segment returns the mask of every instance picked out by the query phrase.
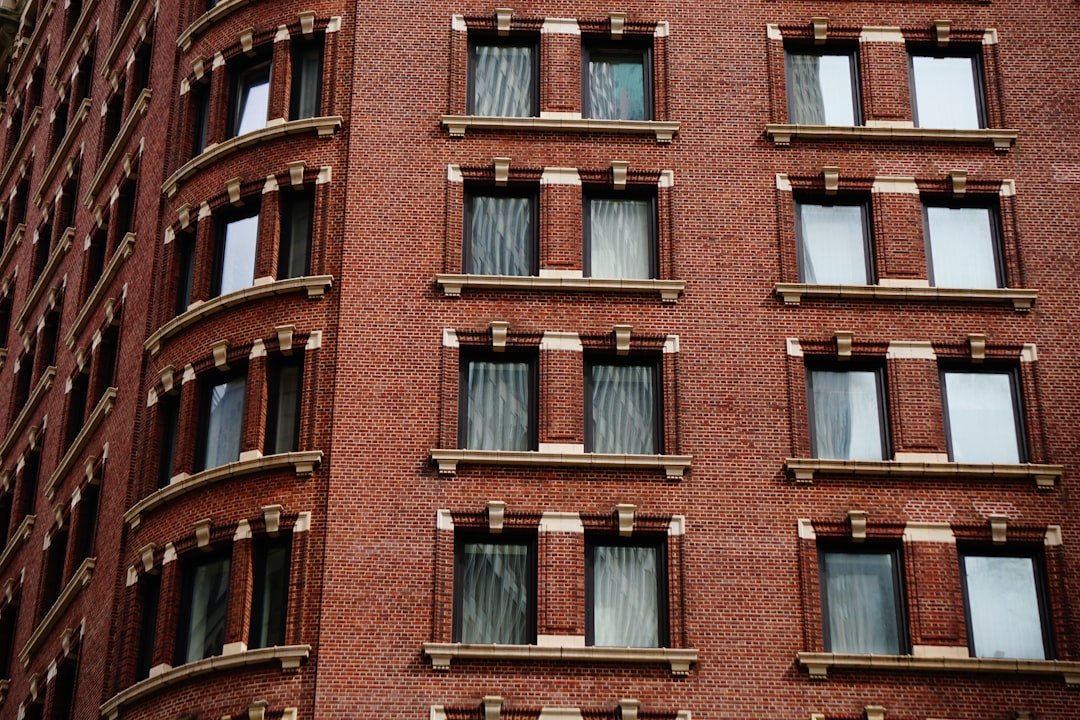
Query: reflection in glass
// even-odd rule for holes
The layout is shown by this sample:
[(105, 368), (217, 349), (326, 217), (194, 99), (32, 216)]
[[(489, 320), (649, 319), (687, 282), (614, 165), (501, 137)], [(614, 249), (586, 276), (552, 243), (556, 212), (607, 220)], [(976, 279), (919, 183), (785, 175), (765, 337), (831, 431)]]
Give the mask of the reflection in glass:
[(606, 199), (593, 198), (589, 200), (589, 229), (590, 239), (588, 276), (602, 278), (648, 278), (652, 276), (651, 264), (652, 254), (651, 229), (653, 208), (650, 200)]
[(596, 364), (591, 367), (592, 394), (591, 403), (592, 441), (590, 451), (599, 453), (656, 454), (656, 426), (655, 365), (604, 365)]
[(789, 70), (789, 123), (798, 124), (851, 126), (856, 125), (854, 73), (854, 55), (849, 53), (841, 54), (809, 54), (789, 53), (787, 57)]
[(865, 209), (864, 205), (826, 205), (799, 203), (798, 208), (800, 236), (800, 280), (805, 283), (820, 284), (844, 284), (865, 285), (870, 283), (867, 258), (866, 226), (864, 219)]
[(812, 370), (811, 375), (814, 456), (819, 458), (849, 460), (883, 460), (882, 431), (882, 411), (878, 389), (878, 373), (874, 371), (838, 371)]
[(593, 547), (592, 608), (592, 644), (597, 646), (618, 647), (658, 647), (660, 643), (659, 615), (660, 611), (658, 546), (597, 545)]
[(468, 367), (467, 408), (468, 412), (465, 448), (477, 450), (530, 450), (530, 409), (529, 404), (531, 376), (529, 362), (504, 362), (470, 361)]
[(963, 561), (971, 625), (970, 629), (975, 657), (1038, 659), (1046, 658), (1033, 557), (1019, 557), (964, 555)]
[(255, 215), (230, 222), (226, 225), (223, 235), (222, 262), (219, 283), (219, 295), (250, 287), (254, 279), (255, 259), (258, 232), (259, 216)]
[(944, 379), (951, 458), (954, 462), (991, 463), (1020, 463), (1019, 443), (1012, 383), (1012, 373), (969, 372), (944, 372)]
[(946, 57), (912, 56), (914, 111), (917, 126), (927, 128), (974, 129), (982, 127), (978, 103), (975, 58), (971, 57)]
[(459, 641), (463, 643), (492, 643), (524, 645), (530, 643), (528, 555), (529, 549), (527, 544), (493, 543), (464, 543), (461, 550), (459, 580), (461, 587), (460, 636)]
[(534, 215), (532, 197), (491, 196), (473, 195), (470, 199), (470, 214), (468, 258), (469, 262), (467, 272), (477, 274), (522, 276), (533, 274), (533, 239), (535, 232), (533, 225)]
[(863, 653), (898, 654), (900, 650), (896, 599), (894, 553), (867, 553), (827, 552), (823, 554), (825, 607), (829, 633), (827, 650), (837, 653)]
[(644, 54), (640, 52), (592, 51), (589, 57), (589, 86), (588, 107), (589, 117), (605, 119), (648, 120), (645, 99), (645, 75)]
[(929, 246), (929, 271), (934, 285), (938, 287), (991, 288), (999, 287), (992, 214), (988, 207), (928, 207), (926, 209)]
[(473, 89), (473, 114), (485, 116), (526, 117), (533, 115), (533, 48), (528, 46), (513, 46), (476, 44), (474, 48)]

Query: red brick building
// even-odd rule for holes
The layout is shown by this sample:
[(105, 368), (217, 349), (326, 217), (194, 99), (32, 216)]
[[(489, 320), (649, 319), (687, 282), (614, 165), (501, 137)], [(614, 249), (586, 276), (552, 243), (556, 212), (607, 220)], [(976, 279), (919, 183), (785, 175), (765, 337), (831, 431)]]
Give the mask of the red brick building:
[(60, 719), (379, 718), (970, 720), (1080, 718), (1080, 514), (1077, 507), (1080, 272), (1075, 4), (1060, 2), (755, 2), (731, 7), (688, 2), (359, 3), (150, 0), (0, 0), (0, 718)]

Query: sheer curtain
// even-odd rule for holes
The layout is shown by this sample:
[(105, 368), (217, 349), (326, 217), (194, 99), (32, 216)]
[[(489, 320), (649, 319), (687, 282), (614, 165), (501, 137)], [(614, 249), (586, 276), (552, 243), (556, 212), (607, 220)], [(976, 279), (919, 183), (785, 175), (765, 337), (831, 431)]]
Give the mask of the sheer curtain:
[(212, 387), (206, 399), (209, 403), (206, 433), (206, 448), (203, 469), (211, 468), (235, 461), (239, 458), (244, 410), (246, 376), (239, 376)]
[(592, 451), (602, 453), (654, 454), (656, 433), (654, 373), (654, 366), (624, 365), (592, 365)]
[(527, 362), (507, 362), (471, 361), (468, 370), (468, 425), (465, 447), (476, 450), (530, 450), (529, 419), (530, 370)]
[(185, 662), (191, 662), (221, 653), (224, 644), (230, 562), (228, 558), (222, 558), (195, 566), (192, 573), (190, 616)]
[(651, 249), (650, 236), (652, 203), (646, 200), (608, 199), (593, 198), (589, 200), (590, 216), (590, 276), (602, 278), (647, 278), (651, 277), (650, 260)]
[(461, 643), (476, 643), (528, 644), (531, 640), (529, 636), (528, 609), (529, 584), (528, 579), (528, 545), (480, 543), (465, 543), (462, 550), (461, 587)]
[(532, 47), (489, 45), (476, 45), (474, 49), (475, 55), (474, 78), (474, 114), (486, 116), (527, 117), (533, 114), (532, 65)]
[(1033, 560), (1029, 557), (1013, 557), (964, 555), (964, 562), (971, 627), (976, 657), (1046, 659)]
[(254, 279), (255, 259), (259, 222), (258, 214), (232, 221), (226, 225), (223, 237), (222, 261), (219, 294), (224, 294), (250, 287)]
[(926, 207), (933, 283), (937, 287), (994, 288), (999, 286), (996, 264), (994, 236), (990, 208), (973, 208)]
[(953, 462), (998, 463), (1019, 463), (1020, 459), (1012, 385), (1011, 373), (981, 373), (947, 372), (944, 376), (951, 453)]
[(814, 453), (817, 458), (852, 460), (883, 460), (883, 450), (881, 436), (881, 417), (877, 384), (877, 373), (873, 371), (831, 371), (813, 370), (811, 379), (814, 414)]
[(869, 283), (866, 258), (865, 226), (863, 216), (864, 208), (859, 205), (822, 205), (799, 203), (799, 210), (801, 235), (800, 240), (800, 269), (802, 282), (814, 284), (849, 284), (864, 285)]
[(645, 83), (645, 73), (641, 55), (617, 55), (589, 60), (589, 114), (591, 118), (606, 119), (646, 120), (644, 91)]
[(828, 552), (824, 557), (830, 652), (896, 654), (900, 652), (897, 620), (897, 611), (894, 588), (893, 554), (884, 554)]
[(658, 549), (654, 547), (614, 546), (593, 546), (593, 644), (599, 646), (632, 647), (659, 647)]
[(514, 197), (476, 195), (471, 197), (470, 264), (468, 272), (476, 274), (521, 276), (532, 274), (531, 239), (534, 233), (533, 226), (532, 198), (528, 197)]

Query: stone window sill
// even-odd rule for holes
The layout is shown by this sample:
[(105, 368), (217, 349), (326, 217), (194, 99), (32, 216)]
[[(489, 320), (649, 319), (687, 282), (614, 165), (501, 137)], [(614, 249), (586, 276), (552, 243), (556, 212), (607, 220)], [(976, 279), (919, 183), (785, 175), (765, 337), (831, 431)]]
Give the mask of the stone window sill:
[[(102, 299), (123, 265), (132, 253), (136, 238), (135, 233), (129, 232), (124, 237), (98, 279), (72, 324), (70, 329), (65, 338), (65, 343), (68, 348), (73, 350), (76, 340), (85, 327), (91, 316), (101, 303)], [(111, 313), (107, 306), (106, 313)]]
[(672, 142), (673, 136), (679, 131), (680, 123), (673, 121), (644, 121), (568, 118), (444, 115), (440, 117), (442, 125), (447, 128), (451, 137), (463, 137), (468, 129), (481, 130), (531, 130), (555, 132), (601, 132), (606, 133), (655, 135), (657, 142), (665, 144)]
[(460, 449), (431, 449), (431, 457), (438, 465), (440, 475), (454, 475), (459, 464), (522, 466), (553, 466), (618, 469), (663, 469), (668, 480), (679, 481), (691, 464), (691, 455), (650, 455), (583, 453), (556, 453), (532, 451), (487, 451)]
[(229, 156), (245, 148), (290, 135), (312, 133), (323, 139), (333, 136), (341, 126), (344, 119), (340, 116), (326, 116), (290, 121), (286, 121), (280, 118), (268, 121), (267, 126), (207, 147), (203, 152), (187, 162), (174, 172), (163, 184), (163, 190), (169, 198), (175, 197), (181, 185), (196, 173), (221, 159)]
[(42, 376), (33, 390), (0, 445), (0, 459), (6, 459), (13, 448), (15, 442), (21, 435), (31, 416), (44, 396), (52, 387), (56, 372), (55, 366), (49, 366), (43, 372)]
[(906, 655), (880, 655), (802, 652), (798, 654), (798, 663), (807, 669), (812, 680), (826, 680), (829, 668), (836, 668), (903, 671), (929, 671), (1032, 675), (1062, 675), (1066, 684), (1070, 686), (1080, 686), (1080, 662), (1069, 661), (984, 658), (917, 657)]
[(58, 268), (72, 246), (75, 232), (73, 227), (66, 228), (57, 245), (52, 251), (40, 275), (36, 280), (15, 320), (15, 328), (17, 333), (22, 333), (25, 328), (29, 315), (45, 293), (45, 289), (52, 280)]
[(23, 151), (33, 135), (42, 115), (42, 107), (36, 106), (24, 122), (23, 131), (12, 149), (0, 173), (0, 187), (5, 186), (10, 178), (16, 166), (17, 162), (23, 155)]
[[(82, 456), (90, 440), (104, 421), (111, 413), (116, 399), (117, 387), (109, 387), (103, 394), (88, 418), (84, 422), (83, 427), (64, 454), (45, 486), (43, 492), (49, 501), (53, 500), (58, 486), (70, 471), (78, 458)], [(92, 468), (95, 464), (96, 458), (91, 458), (87, 463)]]
[(113, 696), (100, 707), (100, 715), (111, 720), (119, 718), (121, 708), (138, 702), (161, 690), (178, 684), (191, 678), (207, 675), (211, 673), (279, 661), (283, 672), (296, 672), (301, 663), (308, 658), (311, 650), (310, 645), (287, 645), (253, 650), (247, 650), (232, 654), (216, 656), (175, 667), (143, 680)]
[(33, 203), (42, 210), (46, 192), (57, 175), (60, 167), (73, 159), (72, 146), (82, 127), (88, 118), (91, 106), (91, 99), (85, 98), (76, 110), (72, 119), (58, 147), (46, 168), (43, 177), (33, 198)]
[(862, 140), (904, 142), (937, 142), (973, 144), (992, 143), (996, 152), (1008, 151), (1016, 141), (1019, 131), (1014, 129), (949, 129), (909, 127), (845, 126), (768, 124), (765, 131), (767, 137), (779, 146), (788, 146), (792, 139), (803, 140)]
[(848, 300), (891, 300), (1011, 303), (1015, 311), (1027, 313), (1036, 302), (1037, 290), (1016, 288), (977, 289), (918, 286), (844, 285), (825, 285), (798, 283), (776, 283), (774, 287), (776, 295), (788, 305), (798, 305), (803, 297)]
[(90, 557), (84, 559), (53, 604), (32, 634), (25, 645), (19, 653), (18, 658), (24, 669), (29, 667), (31, 656), (40, 648), (47, 636), (53, 629), (63, 614), (67, 610), (84, 587), (91, 582), (96, 564), (96, 558)]
[(140, 525), (143, 515), (171, 502), (176, 498), (203, 487), (236, 477), (251, 475), (259, 472), (279, 470), (283, 468), (292, 467), (298, 477), (310, 476), (321, 462), (323, 455), (322, 451), (303, 451), (298, 452), (274, 454), (235, 462), (209, 469), (192, 475), (180, 474), (172, 478), (169, 485), (158, 490), (138, 502), (124, 513), (124, 520), (134, 529)]
[(177, 37), (177, 46), (186, 53), (191, 47), (194, 38), (203, 33), (209, 28), (237, 10), (250, 4), (252, 0), (224, 0), (199, 17)]
[(188, 310), (175, 317), (153, 333), (145, 342), (144, 347), (154, 355), (158, 354), (164, 341), (174, 336), (184, 329), (225, 309), (271, 296), (305, 292), (309, 298), (320, 298), (330, 289), (332, 282), (332, 275), (317, 275), (261, 283), (189, 306)]
[(685, 287), (685, 282), (680, 280), (636, 279), (620, 279), (567, 277), (515, 276), (462, 274), (437, 274), (436, 280), (447, 297), (459, 297), (464, 288), (483, 290), (495, 289), (504, 290), (534, 290), (549, 291), (659, 294), (664, 303), (675, 303)]
[(434, 670), (448, 671), (452, 660), (545, 661), (587, 663), (670, 664), (672, 676), (685, 676), (689, 674), (691, 665), (697, 662), (699, 652), (695, 649), (675, 648), (630, 648), (583, 646), (496, 645), (488, 644), (437, 643), (424, 643), (423, 652), (431, 661)]
[(150, 88), (145, 88), (140, 92), (122, 125), (119, 132), (109, 148), (92, 180), (88, 191), (83, 198), (84, 205), (89, 208), (98, 197), (107, 178), (113, 171), (120, 159), (123, 149), (127, 147), (130, 140), (142, 117), (147, 113), (152, 95)]
[(941, 462), (856, 461), (821, 459), (787, 458), (784, 463), (787, 476), (799, 484), (812, 484), (816, 478), (823, 476), (862, 477), (891, 477), (917, 479), (922, 478), (946, 479), (950, 478), (994, 481), (1007, 480), (1034, 481), (1039, 490), (1052, 490), (1062, 477), (1064, 466), (1025, 463), (1011, 464), (985, 464)]

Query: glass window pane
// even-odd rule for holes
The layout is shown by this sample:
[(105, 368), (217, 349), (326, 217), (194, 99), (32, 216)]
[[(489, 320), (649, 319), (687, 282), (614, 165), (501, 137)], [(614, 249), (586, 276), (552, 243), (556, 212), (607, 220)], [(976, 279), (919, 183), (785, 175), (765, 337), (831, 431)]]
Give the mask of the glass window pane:
[(589, 276), (601, 278), (648, 278), (652, 276), (651, 261), (653, 252), (651, 239), (652, 203), (648, 200), (601, 199), (594, 198), (589, 200)]
[(827, 651), (842, 653), (863, 653), (896, 654), (900, 652), (896, 597), (894, 559), (893, 553), (863, 553), (827, 552), (823, 554), (825, 607), (829, 632)]
[(220, 558), (194, 566), (191, 570), (190, 584), (187, 595), (190, 599), (188, 626), (183, 634), (186, 640), (185, 652), (181, 661), (187, 663), (220, 654), (224, 645), (230, 563), (229, 558)]
[(474, 115), (521, 117), (534, 115), (533, 62), (533, 48), (528, 46), (512, 46), (476, 44), (474, 48), (473, 99), (473, 111)]
[(944, 377), (951, 459), (955, 462), (992, 463), (1020, 463), (1019, 444), (1011, 373), (981, 373), (945, 372)]
[(313, 222), (313, 207), (312, 197), (305, 193), (293, 198), (284, 205), (282, 234), (279, 255), (278, 279), (301, 277), (308, 274)]
[(529, 546), (525, 544), (464, 543), (461, 548), (459, 580), (461, 584), (460, 642), (472, 643), (528, 644), (531, 640), (529, 616)]
[(533, 225), (533, 202), (531, 197), (518, 197), (474, 195), (470, 198), (471, 221), (468, 230), (468, 253), (469, 265), (466, 272), (476, 274), (529, 276), (533, 270), (533, 239), (535, 232)]
[(874, 371), (834, 371), (814, 370), (811, 374), (813, 413), (814, 456), (819, 458), (853, 460), (883, 460), (882, 431), (882, 411), (878, 389), (878, 373)]
[(264, 548), (261, 556), (258, 560), (259, 575), (256, 579), (255, 594), (253, 598), (249, 645), (253, 648), (270, 647), (284, 644), (289, 578), (290, 549), (287, 544), (279, 543)]
[(222, 261), (219, 288), (219, 295), (250, 287), (254, 279), (255, 261), (259, 221), (258, 214), (230, 222), (226, 225), (223, 235)]
[(237, 82), (234, 135), (240, 135), (266, 126), (268, 110), (270, 75), (270, 63), (264, 64), (241, 72)]
[(588, 105), (589, 117), (607, 119), (648, 120), (645, 98), (645, 88), (646, 76), (643, 53), (600, 52), (592, 51), (589, 57), (589, 88)]
[(865, 285), (870, 283), (867, 268), (867, 247), (864, 218), (864, 205), (823, 205), (800, 203), (798, 209), (800, 228), (800, 278), (802, 282), (818, 284), (848, 284)]
[(604, 453), (653, 454), (657, 451), (655, 367), (650, 365), (591, 365), (592, 392), (591, 399), (591, 452)]
[(975, 657), (1045, 659), (1046, 655), (1033, 558), (964, 555), (964, 567), (971, 626), (970, 630)]
[(659, 620), (659, 560), (657, 547), (611, 546), (598, 545), (593, 547), (592, 607), (593, 615), (593, 644), (597, 646), (622, 647), (658, 647), (660, 643)]
[(957, 208), (927, 206), (926, 210), (929, 247), (930, 274), (934, 285), (939, 287), (994, 288), (999, 286), (991, 209), (975, 207)]
[(291, 119), (303, 119), (318, 116), (319, 110), (322, 66), (323, 62), (321, 42), (304, 43), (293, 55), (293, 80), (291, 106)]
[(290, 452), (297, 450), (300, 403), (302, 384), (302, 366), (298, 364), (284, 364), (274, 370), (269, 407), (273, 415), (268, 419), (267, 434), (267, 446), (264, 451), (268, 454)]
[(530, 422), (530, 392), (531, 374), (529, 362), (503, 362), (471, 361), (468, 366), (467, 408), (468, 412), (465, 447), (477, 450), (529, 450), (531, 445)]
[(849, 54), (805, 54), (789, 53), (789, 122), (799, 124), (852, 126), (856, 124), (855, 105), (855, 88), (853, 82), (854, 56)]
[(912, 56), (913, 90), (916, 122), (919, 127), (959, 129), (976, 129), (982, 126), (978, 103), (976, 83), (975, 57), (946, 57)]
[(240, 376), (213, 386), (206, 395), (207, 409), (207, 422), (205, 430), (205, 451), (201, 468), (208, 469), (239, 460), (244, 409), (246, 377)]

